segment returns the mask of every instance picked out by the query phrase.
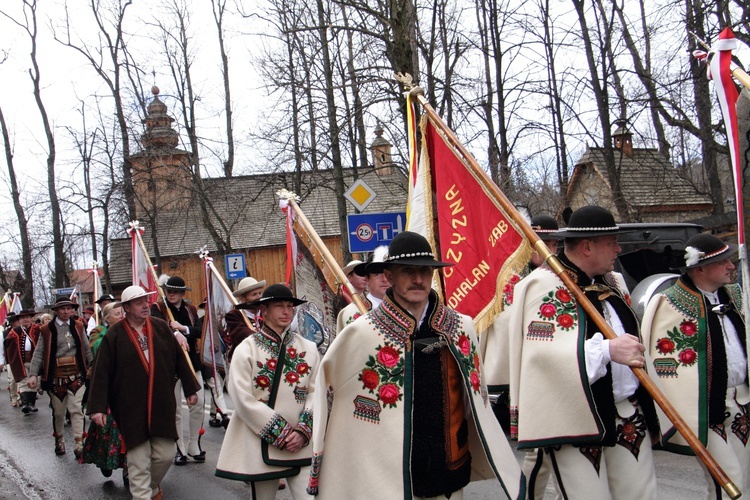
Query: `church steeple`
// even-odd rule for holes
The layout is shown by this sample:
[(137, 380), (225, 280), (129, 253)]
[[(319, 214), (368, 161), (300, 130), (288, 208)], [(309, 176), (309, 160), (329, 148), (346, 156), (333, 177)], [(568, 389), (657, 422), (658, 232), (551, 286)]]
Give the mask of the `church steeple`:
[(158, 212), (180, 210), (188, 206), (190, 200), (191, 172), (190, 153), (178, 148), (179, 133), (171, 127), (175, 120), (168, 113), (168, 108), (158, 96), (160, 91), (156, 85), (151, 90), (154, 97), (147, 109), (147, 115), (141, 122), (146, 126), (140, 140), (143, 150), (130, 157), (133, 170), (133, 179), (136, 198), (136, 211), (138, 216), (155, 217)]
[(394, 172), (391, 154), (392, 145), (383, 136), (384, 130), (380, 121), (378, 120), (375, 131), (376, 137), (370, 147), (372, 154), (372, 161), (375, 171), (380, 175), (388, 175)]
[(146, 125), (146, 129), (141, 138), (141, 143), (146, 150), (157, 148), (176, 148), (179, 142), (179, 134), (172, 128), (173, 118), (167, 114), (167, 106), (157, 97), (160, 91), (157, 86), (153, 86), (151, 91), (154, 96), (152, 101), (147, 108), (148, 114), (141, 122)]

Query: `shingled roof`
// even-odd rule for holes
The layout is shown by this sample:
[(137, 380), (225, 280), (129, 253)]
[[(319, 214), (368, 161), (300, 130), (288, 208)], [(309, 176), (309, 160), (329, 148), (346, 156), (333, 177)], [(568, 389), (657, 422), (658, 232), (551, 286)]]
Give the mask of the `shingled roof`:
[[(632, 207), (639, 208), (666, 206), (706, 205), (712, 203), (708, 194), (700, 193), (689, 181), (682, 177), (669, 161), (663, 158), (656, 149), (646, 148), (633, 148), (632, 155), (620, 154), (616, 150), (615, 157), (621, 172), (621, 183), (624, 196)], [(605, 168), (604, 148), (595, 148), (589, 147), (574, 167), (568, 191), (568, 199), (572, 196), (576, 189), (581, 189), (580, 183), (586, 170), (593, 169), (604, 182), (609, 185)]]
[[(222, 178), (204, 179), (204, 187), (210, 201), (209, 213), (213, 224), (224, 238), (229, 233), (232, 248), (239, 250), (284, 245), (286, 241), (283, 215), (278, 206), (277, 191), (283, 188), (294, 191), (295, 173), (289, 172)], [(185, 210), (159, 213), (156, 220), (157, 240), (162, 258), (189, 255), (207, 244), (209, 251), (217, 251), (209, 232), (204, 225), (199, 199), (195, 198)], [(301, 176), (300, 207), (320, 237), (340, 236), (332, 170), (304, 171)], [(360, 169), (357, 178), (367, 183), (378, 195), (367, 208), (368, 213), (404, 211), (406, 203), (407, 181), (403, 174), (378, 175), (373, 168)], [(111, 240), (110, 275), (113, 284), (131, 281), (130, 242), (128, 238)], [(153, 258), (152, 227), (146, 226), (143, 240)], [(355, 182), (354, 169), (344, 169), (344, 183), (347, 188)], [(354, 213), (354, 207), (347, 202), (348, 213)]]

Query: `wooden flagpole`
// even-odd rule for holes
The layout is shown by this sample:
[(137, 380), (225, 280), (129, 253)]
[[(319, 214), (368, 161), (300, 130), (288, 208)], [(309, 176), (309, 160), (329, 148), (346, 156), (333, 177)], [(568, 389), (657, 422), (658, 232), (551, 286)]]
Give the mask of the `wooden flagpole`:
[(100, 299), (98, 291), (100, 287), (99, 283), (100, 283), (98, 271), (99, 267), (97, 262), (94, 262), (92, 268), (94, 280), (93, 296), (94, 300), (94, 312), (96, 324), (98, 325), (102, 323), (100, 316), (100, 312), (102, 312), (100, 305), (96, 302)]
[[(230, 301), (234, 306), (238, 306), (239, 302), (214, 265), (213, 261), (209, 261), (207, 264), (212, 273), (217, 279), (222, 289)], [(243, 313), (241, 314), (246, 325), (251, 331), (255, 332), (258, 330), (250, 322), (248, 317)], [(200, 257), (205, 260), (205, 259), (209, 254), (205, 246), (200, 252)]]
[[(397, 79), (402, 82), (410, 93), (417, 98), (429, 117), (456, 150), (462, 154), (474, 174), (483, 180), (488, 190), (523, 232), (525, 237), (532, 243), (534, 248), (545, 260), (574, 296), (577, 301), (596, 324), (606, 339), (616, 339), (617, 335), (585, 295), (575, 281), (571, 278), (555, 255), (551, 253), (545, 244), (502, 192), (483, 170), (471, 154), (437, 113), (430, 105), (424, 96), (424, 91), (419, 87), (409, 87), (404, 78), (411, 80), (410, 75), (396, 75)], [(685, 439), (698, 458), (702, 461), (713, 477), (733, 500), (742, 496), (739, 490), (704, 446), (643, 368), (630, 366), (631, 369), (644, 387)]]
[(318, 255), (314, 255), (316, 262), (320, 259), (319, 267), (326, 266), (333, 274), (336, 280), (337, 288), (341, 287), (345, 287), (362, 314), (367, 313), (367, 308), (346, 277), (333, 256), (312, 226), (296, 202), (296, 195), (293, 193), (284, 189), (277, 192), (279, 197), (288, 201), (298, 218), (298, 222), (306, 234), (299, 236), (306, 237)]
[[(143, 253), (148, 265), (149, 271), (151, 274), (155, 284), (157, 284), (158, 293), (165, 304), (168, 317), (170, 321), (170, 326), (172, 321), (174, 321), (174, 317), (169, 307), (164, 290), (161, 286), (158, 285), (158, 277), (150, 259), (148, 252), (142, 239), (140, 233), (139, 229), (137, 226), (133, 228), (140, 248)], [(193, 366), (187, 351), (186, 349), (181, 349), (191, 369), (194, 379), (198, 383), (197, 377), (195, 375)]]

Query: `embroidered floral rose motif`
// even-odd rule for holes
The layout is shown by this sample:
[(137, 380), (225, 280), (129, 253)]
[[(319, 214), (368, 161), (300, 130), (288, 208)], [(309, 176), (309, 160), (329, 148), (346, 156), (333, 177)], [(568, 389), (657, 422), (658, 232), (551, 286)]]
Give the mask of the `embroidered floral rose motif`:
[[(293, 387), (299, 380), (310, 372), (310, 367), (304, 360), (306, 352), (298, 352), (296, 348), (292, 347), (288, 347), (286, 350), (286, 355), (283, 359), (283, 369), (282, 373), (284, 377), (283, 380), (291, 386)], [(276, 365), (277, 361), (275, 360), (274, 366)]]
[(553, 317), (556, 313), (557, 309), (554, 305), (550, 303), (542, 304), (540, 308), (540, 315), (544, 318), (549, 318)]
[(383, 402), (384, 405), (395, 406), (395, 403), (401, 398), (401, 394), (399, 389), (397, 385), (390, 383), (381, 385), (378, 394), (379, 399)]
[(697, 331), (697, 324), (691, 321), (683, 321), (680, 325), (680, 330), (684, 335), (689, 336), (694, 336)]
[[(557, 326), (564, 331), (571, 330), (575, 326), (578, 317), (575, 302), (572, 298), (569, 291), (564, 287), (558, 287), (555, 291), (551, 291), (542, 299), (542, 303), (539, 308), (538, 316), (544, 320), (549, 320), (554, 318)], [(553, 325), (549, 325), (550, 329), (554, 330)]]
[(278, 361), (275, 359), (269, 359), (266, 363), (267, 368), (270, 370), (275, 370), (277, 366)]
[(258, 388), (264, 389), (269, 387), (270, 385), (270, 378), (264, 375), (260, 375), (255, 378), (255, 386)]
[(671, 331), (667, 331), (667, 336), (656, 340), (656, 348), (662, 354), (677, 354), (677, 361), (684, 366), (691, 366), (697, 361), (698, 355), (698, 347), (697, 322), (690, 320), (685, 320), (678, 326), (673, 327)]
[(679, 359), (684, 365), (689, 366), (696, 362), (697, 354), (695, 350), (691, 349), (686, 349), (681, 351), (678, 357)]
[(469, 355), (470, 343), (469, 339), (466, 335), (462, 335), (458, 337), (458, 346), (461, 352), (464, 356), (468, 356)]
[(481, 381), (479, 369), (480, 363), (476, 345), (464, 331), (458, 331), (457, 337), (453, 337), (457, 350), (456, 354), (461, 370), (471, 386), (471, 390), (476, 393), (481, 389)]
[(352, 317), (352, 321), (358, 319), (361, 315), (361, 313), (357, 312), (359, 313), (355, 313)]
[(513, 295), (515, 286), (521, 279), (520, 275), (516, 274), (513, 274), (503, 287), (503, 302), (506, 306), (513, 304)]
[(405, 378), (404, 374), (405, 360), (401, 349), (385, 341), (384, 344), (377, 347), (374, 355), (370, 355), (365, 367), (360, 373), (358, 379), (363, 385), (364, 389), (373, 394), (383, 403), (383, 407), (396, 407), (396, 403), (401, 400)]
[(361, 380), (364, 387), (372, 391), (377, 387), (380, 381), (380, 378), (378, 374), (375, 370), (365, 369), (361, 374)]
[(568, 314), (562, 314), (557, 317), (557, 321), (558, 325), (565, 329), (572, 327), (574, 323), (574, 320), (572, 316)]
[(395, 366), (399, 362), (400, 358), (400, 352), (394, 348), (388, 345), (384, 345), (378, 352), (377, 357), (378, 362), (387, 368), (391, 368)]
[(559, 288), (555, 294), (555, 297), (562, 302), (570, 302), (571, 298), (570, 294), (569, 294), (568, 290), (561, 288)]
[(668, 338), (662, 338), (657, 340), (656, 346), (658, 351), (663, 354), (669, 354), (673, 352), (675, 348), (675, 343)]
[(472, 387), (474, 391), (478, 391), (480, 388), (480, 380), (478, 375), (476, 371), (475, 371), (471, 373), (470, 378), (470, 382)]

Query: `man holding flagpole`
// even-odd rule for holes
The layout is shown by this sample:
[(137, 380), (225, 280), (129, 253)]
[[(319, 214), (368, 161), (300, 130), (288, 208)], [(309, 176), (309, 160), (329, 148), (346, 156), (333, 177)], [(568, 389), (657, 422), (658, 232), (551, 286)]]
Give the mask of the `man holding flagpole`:
[[(171, 276), (163, 286), (166, 296), (166, 301), (159, 301), (151, 306), (151, 315), (166, 321), (173, 318), (169, 325), (173, 330), (175, 336), (182, 347), (187, 347), (188, 355), (193, 366), (194, 373), (200, 387), (203, 387), (202, 364), (198, 350), (199, 341), (202, 333), (202, 323), (195, 306), (183, 300), (186, 291), (190, 291), (183, 278), (176, 276)], [(198, 403), (189, 407), (189, 420), (188, 424), (189, 436), (187, 446), (183, 437), (182, 412), (182, 404), (177, 405), (175, 417), (178, 431), (177, 449), (174, 460), (176, 465), (187, 465), (189, 455), (195, 462), (205, 463), (205, 451), (201, 450), (199, 439), (205, 413), (203, 391), (198, 391)], [(181, 402), (183, 398), (181, 382), (177, 381), (174, 390), (174, 397), (177, 402)]]
[[(253, 277), (246, 277), (241, 280), (233, 294), (239, 301), (239, 304), (225, 315), (224, 320), (226, 327), (227, 333), (231, 342), (230, 348), (228, 356), (230, 363), (235, 348), (245, 339), (260, 329), (263, 322), (262, 316), (257, 305), (254, 305), (255, 301), (261, 297), (264, 288), (267, 282), (264, 280), (259, 281)], [(254, 330), (248, 327), (243, 315), (247, 317)]]
[(627, 302), (624, 284), (612, 273), (615, 260), (621, 249), (617, 242), (619, 228), (609, 210), (596, 206), (586, 206), (573, 212), (567, 228), (558, 234), (564, 237), (564, 253), (559, 257), (562, 265), (617, 334), (617, 339), (605, 340), (596, 325), (574, 298), (559, 276), (547, 264), (539, 267), (516, 285), (510, 315), (510, 336), (511, 434), (518, 438), (518, 449), (542, 448), (549, 457), (560, 494), (565, 498), (607, 498), (643, 500), (656, 498), (656, 479), (651, 446), (659, 431), (654, 403), (629, 367), (644, 367), (644, 346), (639, 340), (637, 318)]

